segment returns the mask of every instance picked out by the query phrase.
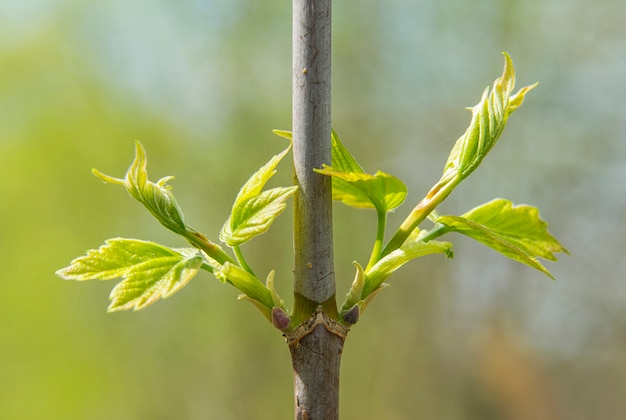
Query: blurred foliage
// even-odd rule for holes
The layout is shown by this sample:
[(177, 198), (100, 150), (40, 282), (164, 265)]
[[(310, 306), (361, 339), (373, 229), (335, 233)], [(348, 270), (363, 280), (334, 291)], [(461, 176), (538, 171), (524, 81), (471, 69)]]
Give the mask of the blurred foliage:
[[(156, 1), (4, 0), (0, 5), (0, 260), (3, 272), (0, 284), (0, 417), (10, 419), (192, 419), (289, 418), (292, 408), (291, 373), (287, 346), (252, 306), (235, 302), (236, 291), (202, 274), (175, 297), (140, 313), (105, 314), (110, 285), (65, 283), (53, 275), (74, 257), (114, 236), (137, 237), (174, 246), (183, 246), (119, 189), (102, 184), (88, 172), (94, 166), (108, 173), (124, 173), (136, 138), (146, 145), (154, 177), (176, 174), (172, 185), (191, 225), (215, 239), (241, 183), (284, 144), (270, 130), (290, 127), (291, 8), (281, 1), (217, 0)], [(445, 211), (458, 214), (497, 195), (536, 205), (573, 256), (549, 267), (557, 283), (469, 241), (454, 237), (456, 260), (426, 259), (406, 266), (350, 333), (343, 362), (341, 408), (344, 418), (549, 419), (619, 418), (626, 409), (625, 298), (626, 203), (623, 182), (626, 176), (626, 109), (621, 81), (626, 71), (624, 3), (618, 0), (444, 1), (377, 0), (334, 4), (334, 125), (364, 166), (394, 173), (407, 182), (411, 204), (437, 179), (450, 147), (470, 120), (463, 107), (471, 105), (501, 66), (500, 51), (509, 51), (516, 61), (519, 84), (542, 82), (479, 171), (448, 199)], [(375, 234), (374, 214), (335, 206), (337, 290), (346, 291), (353, 276), (352, 259), (365, 259)], [(292, 259), (289, 215), (284, 215), (270, 232), (245, 248), (258, 271), (278, 267), (276, 281), (281, 296), (289, 297)], [(237, 155), (248, 173), (226, 165)], [(283, 172), (277, 184), (289, 183), (290, 174)]]

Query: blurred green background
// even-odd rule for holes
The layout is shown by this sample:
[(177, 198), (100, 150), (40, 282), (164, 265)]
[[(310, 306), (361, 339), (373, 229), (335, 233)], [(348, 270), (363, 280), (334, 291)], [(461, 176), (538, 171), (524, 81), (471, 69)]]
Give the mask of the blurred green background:
[[(148, 152), (151, 178), (175, 175), (172, 186), (191, 225), (215, 239), (238, 189), (251, 173), (285, 145), (270, 130), (291, 127), (291, 8), (288, 2), (272, 0), (135, 0), (1, 0), (0, 5), (0, 330), (0, 417), (6, 419), (286, 419), (292, 417), (292, 382), (287, 345), (250, 304), (235, 301), (237, 292), (204, 272), (174, 297), (137, 313), (105, 314), (112, 282), (66, 282), (55, 277), (53, 272), (110, 237), (135, 237), (181, 247), (185, 243), (165, 230), (120, 188), (103, 184), (90, 174), (91, 167), (121, 177), (133, 157), (133, 139), (142, 140)], [(438, 178), (450, 147), (470, 121), (465, 107), (477, 103), (483, 88), (502, 72), (502, 51), (510, 51), (518, 71), (518, 86), (541, 81), (512, 118), (500, 144), (478, 170), (439, 209), (456, 215), (497, 196), (538, 206), (553, 232), (573, 254), (548, 265), (557, 282), (467, 239), (454, 236), (456, 259), (430, 256), (402, 268), (350, 333), (342, 364), (341, 414), (343, 419), (618, 419), (626, 412), (626, 257), (626, 104), (626, 10), (622, 0), (452, 0), (448, 1), (374, 0), (334, 3), (333, 126), (368, 171), (382, 170), (400, 176), (409, 186), (409, 200), (389, 221), (393, 228)], [(374, 230), (374, 213), (335, 206), (335, 253), (339, 295), (344, 295), (353, 277), (352, 260), (366, 262)], [(285, 213), (270, 232), (243, 249), (259, 274), (276, 268), (279, 292), (290, 301), (292, 254), (290, 210)], [(289, 163), (281, 165), (277, 181), (290, 183)]]

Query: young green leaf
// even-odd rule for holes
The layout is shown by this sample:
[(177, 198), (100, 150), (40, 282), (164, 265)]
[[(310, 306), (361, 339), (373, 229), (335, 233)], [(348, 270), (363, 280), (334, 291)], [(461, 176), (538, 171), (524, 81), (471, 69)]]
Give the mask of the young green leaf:
[(286, 202), (297, 190), (297, 186), (274, 188), (266, 191), (262, 191), (266, 183), (276, 172), (276, 167), (288, 152), (291, 146), (279, 154), (274, 156), (271, 160), (254, 174), (250, 178), (239, 191), (232, 208), (230, 216), (224, 225), (220, 235), (220, 240), (233, 247), (248, 241), (254, 237), (267, 231), (275, 219), (286, 208)]
[(268, 181), (276, 174), (276, 168), (281, 161), (291, 149), (291, 143), (287, 148), (280, 153), (274, 156), (262, 167), (251, 176), (241, 188), (234, 202), (233, 208), (243, 205), (246, 201), (259, 195)]
[(452, 243), (436, 241), (423, 242), (418, 234), (414, 234), (399, 248), (385, 256), (373, 266), (365, 272), (366, 277), (361, 299), (365, 299), (371, 294), (377, 290), (389, 276), (402, 266), (413, 259), (432, 254), (442, 253), (451, 259), (452, 255)]
[(512, 94), (515, 84), (515, 71), (510, 55), (504, 52), (505, 63), (502, 75), (494, 81), (493, 89), (486, 88), (479, 103), (470, 109), (472, 113), (472, 118), (469, 126), (464, 134), (458, 139), (449, 155), (441, 178), (429, 191), (425, 197), (416, 205), (389, 242), (381, 254), (386, 255), (401, 246), (411, 233), (461, 182), (475, 170), (499, 139), (511, 113), (521, 106), (527, 92), (537, 86), (537, 83), (521, 88), (517, 93)]
[(353, 264), (356, 269), (355, 277), (347, 294), (341, 308), (342, 312), (347, 311), (362, 300), (365, 283), (366, 278), (364, 269), (358, 262), (354, 261)]
[(361, 265), (355, 262), (356, 272), (355, 278), (341, 308), (341, 314), (350, 315), (350, 310), (357, 310), (353, 307), (357, 304), (358, 310), (357, 315), (363, 312), (368, 304), (375, 296), (379, 292), (388, 285), (383, 282), (402, 266), (411, 260), (420, 257), (432, 254), (441, 253), (445, 253), (447, 257), (452, 258), (453, 254), (451, 248), (453, 244), (446, 242), (442, 242), (431, 240), (427, 242), (422, 241), (427, 232), (421, 232), (417, 229), (405, 243), (402, 247), (389, 254), (380, 260), (370, 268), (364, 270)]
[(406, 185), (402, 181), (395, 177), (380, 171), (373, 175), (365, 173), (362, 168), (341, 142), (334, 129), (332, 135), (332, 166), (323, 165), (323, 169), (316, 169), (316, 172), (332, 177), (332, 194), (334, 200), (341, 201), (346, 205), (358, 208), (374, 208), (380, 213), (384, 214), (400, 206), (405, 200), (407, 193)]
[(334, 200), (340, 201), (349, 206), (357, 208), (373, 208), (382, 213), (386, 213), (400, 206), (405, 200), (407, 193), (407, 189), (404, 183), (397, 178), (380, 171), (373, 175), (365, 173), (359, 173), (353, 172), (349, 173), (343, 172), (338, 172), (332, 167), (326, 166), (322, 169), (316, 172), (333, 177), (333, 185), (332, 194)]
[(537, 256), (552, 261), (556, 260), (554, 253), (561, 252), (569, 252), (547, 231), (548, 224), (540, 218), (538, 208), (526, 205), (514, 206), (509, 200), (497, 199), (471, 210), (462, 216), (439, 216), (435, 221), (446, 226), (447, 230), (461, 233), (482, 243), (510, 258), (539, 270), (554, 279), (553, 275), (537, 260)]
[(361, 166), (343, 144), (334, 130), (331, 130), (331, 166), (340, 172), (353, 173), (365, 173)]
[(273, 133), (280, 137), (284, 138), (290, 141), (291, 143), (293, 140), (293, 136), (291, 131), (275, 129), (274, 128)]
[(245, 294), (245, 299), (250, 300), (264, 315), (267, 319), (271, 321), (271, 309), (275, 306), (274, 299), (279, 299), (277, 295), (274, 296), (272, 292), (256, 277), (242, 268), (236, 265), (227, 262), (223, 265), (214, 271), (215, 276), (220, 280), (224, 282), (228, 282)]
[(88, 251), (86, 255), (73, 260), (69, 266), (57, 271), (57, 275), (66, 280), (108, 280), (121, 277), (123, 281), (117, 284), (110, 294), (109, 312), (125, 310), (140, 310), (154, 303), (159, 299), (164, 299), (174, 294), (187, 284), (197, 273), (204, 261), (197, 249), (171, 249), (155, 243), (132, 239), (116, 238), (107, 240), (104, 245), (97, 249)]
[(115, 178), (104, 174), (93, 168), (92, 173), (105, 182), (120, 185), (126, 188), (127, 192), (145, 206), (158, 221), (166, 228), (184, 237), (192, 245), (202, 250), (209, 256), (219, 262), (234, 261), (221, 247), (207, 239), (204, 235), (194, 230), (185, 223), (184, 216), (175, 199), (170, 186), (166, 185), (169, 180), (173, 179), (173, 176), (164, 177), (155, 183), (148, 180), (147, 167), (147, 159), (145, 151), (141, 143), (137, 141), (134, 161), (128, 169), (124, 179)]
[(515, 70), (511, 58), (508, 53), (504, 53), (505, 63), (503, 74), (494, 82), (493, 89), (486, 88), (479, 103), (470, 109), (472, 113), (472, 119), (465, 133), (456, 142), (449, 156), (444, 169), (442, 180), (450, 180), (458, 177), (464, 179), (479, 166), (483, 159), (491, 150), (498, 140), (507, 122), (509, 115), (521, 105), (527, 92), (536, 87), (537, 83), (521, 88), (516, 94), (512, 95), (515, 84)]
[(271, 270), (266, 279), (266, 287), (270, 292), (272, 298), (273, 306), (284, 309), (284, 301), (280, 297), (277, 292), (275, 288), (275, 284), (274, 280), (275, 276), (275, 270)]
[(183, 214), (176, 201), (167, 182), (174, 177), (168, 176), (161, 179), (155, 183), (148, 179), (147, 168), (147, 159), (145, 151), (141, 143), (137, 141), (135, 151), (135, 158), (128, 170), (124, 179), (115, 178), (104, 174), (94, 168), (92, 172), (104, 182), (124, 186), (130, 195), (143, 204), (163, 226), (172, 231), (185, 236), (187, 229)]
[(264, 191), (257, 196), (251, 197), (234, 208), (230, 217), (225, 224), (220, 234), (220, 240), (232, 247), (240, 245), (248, 241), (254, 237), (267, 231), (278, 215), (283, 212), (286, 207), (286, 202), (297, 190), (296, 186), (289, 187), (279, 187)]

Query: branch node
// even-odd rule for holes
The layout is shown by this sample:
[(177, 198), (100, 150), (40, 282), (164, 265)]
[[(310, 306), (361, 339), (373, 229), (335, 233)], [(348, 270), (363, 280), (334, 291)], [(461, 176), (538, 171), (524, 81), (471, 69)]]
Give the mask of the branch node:
[(291, 333), (285, 334), (287, 344), (291, 347), (299, 348), (301, 340), (312, 332), (319, 325), (323, 325), (327, 331), (345, 340), (345, 339), (350, 329), (345, 327), (325, 314), (321, 305), (320, 305), (310, 317), (295, 328)]

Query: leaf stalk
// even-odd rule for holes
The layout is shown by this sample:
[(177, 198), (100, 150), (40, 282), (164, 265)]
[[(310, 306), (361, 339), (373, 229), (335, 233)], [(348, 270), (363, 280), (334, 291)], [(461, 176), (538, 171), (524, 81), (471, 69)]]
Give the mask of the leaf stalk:
[(385, 256), (397, 249), (399, 249), (410, 235), (435, 209), (452, 191), (462, 180), (459, 174), (454, 177), (446, 180), (439, 181), (415, 207), (403, 222), (382, 252), (381, 258)]
[(377, 231), (376, 238), (369, 261), (366, 267), (366, 271), (372, 267), (375, 263), (379, 261), (382, 255), (382, 249), (383, 245), (387, 219), (387, 212), (377, 210)]
[(254, 272), (247, 262), (243, 254), (239, 245), (233, 246), (233, 250), (235, 254), (237, 260), (241, 266), (243, 268), (251, 274), (255, 276), (256, 276)]

